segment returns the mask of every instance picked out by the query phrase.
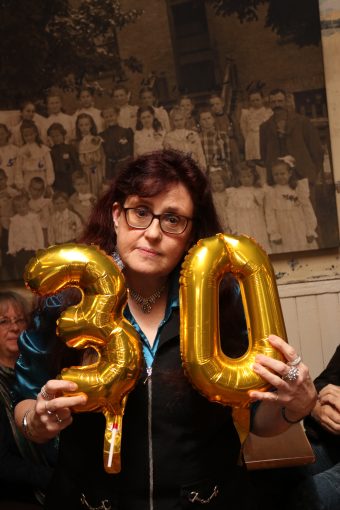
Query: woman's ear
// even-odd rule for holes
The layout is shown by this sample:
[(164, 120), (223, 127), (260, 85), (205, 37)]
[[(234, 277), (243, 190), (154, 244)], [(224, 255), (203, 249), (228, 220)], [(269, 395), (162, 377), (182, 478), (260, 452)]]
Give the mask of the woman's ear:
[(120, 216), (122, 212), (122, 209), (119, 203), (117, 202), (115, 202), (112, 207), (112, 214), (113, 222), (115, 230), (118, 228), (119, 220)]

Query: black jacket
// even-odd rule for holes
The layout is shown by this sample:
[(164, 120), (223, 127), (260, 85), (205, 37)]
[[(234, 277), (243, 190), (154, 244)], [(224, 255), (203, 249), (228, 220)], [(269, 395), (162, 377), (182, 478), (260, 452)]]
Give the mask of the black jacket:
[[(47, 510), (66, 508), (74, 510), (87, 507), (80, 504), (81, 493), (85, 495), (88, 504), (97, 508), (107, 499), (112, 509), (127, 510), (161, 510), (203, 507), (196, 499), (210, 500), (210, 504), (203, 504), (207, 509), (240, 510), (252, 508), (246, 501), (250, 493), (247, 489), (243, 469), (236, 467), (240, 446), (239, 440), (232, 421), (230, 408), (209, 401), (192, 388), (182, 369), (179, 346), (179, 314), (177, 309), (163, 329), (153, 366), (152, 375), (148, 380), (145, 369), (136, 387), (129, 395), (123, 422), (122, 453), (122, 471), (119, 475), (106, 474), (103, 468), (102, 450), (105, 421), (102, 414), (88, 413), (74, 415), (73, 424), (62, 432), (60, 440), (59, 461), (46, 503)], [(239, 355), (234, 351), (229, 353), (226, 346), (236, 330), (240, 333), (239, 342), (243, 342), (242, 334), (244, 323), (235, 328), (235, 308), (232, 307), (233, 324), (220, 335), (224, 340), (224, 351), (228, 354)], [(152, 425), (152, 441), (148, 432), (148, 419)], [(197, 494), (194, 504), (189, 501)]]

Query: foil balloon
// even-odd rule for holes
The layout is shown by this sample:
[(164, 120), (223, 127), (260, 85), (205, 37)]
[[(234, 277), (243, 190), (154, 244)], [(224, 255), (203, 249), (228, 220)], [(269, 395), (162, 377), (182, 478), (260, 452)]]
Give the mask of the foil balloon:
[(95, 361), (83, 366), (75, 366), (64, 369), (59, 377), (77, 383), (80, 391), (88, 395), (87, 405), (73, 409), (77, 412), (91, 411), (102, 412), (106, 419), (103, 454), (105, 470), (110, 473), (120, 472), (120, 454), (123, 416), (128, 393), (133, 389), (140, 374), (142, 363), (142, 352), (140, 342), (137, 334), (131, 325), (123, 316), (123, 308), (128, 298), (123, 275), (112, 259), (96, 247), (70, 243), (51, 247), (38, 251), (35, 257), (31, 259), (26, 267), (24, 275), (26, 286), (41, 296), (52, 294), (71, 286), (79, 288), (83, 297), (78, 305), (68, 307), (61, 315), (57, 324), (57, 332), (70, 348), (89, 349), (96, 352)]
[[(235, 236), (218, 234), (213, 237), (200, 240), (189, 252), (182, 266), (180, 281), (180, 296), (181, 324), (180, 331), (182, 360), (184, 369), (194, 387), (210, 400), (233, 407), (233, 415), (241, 440), (244, 440), (249, 430), (249, 391), (254, 389), (264, 391), (268, 388), (268, 384), (252, 370), (256, 355), (260, 353), (278, 359), (282, 359), (280, 353), (274, 349), (268, 341), (268, 335), (275, 334), (286, 339), (285, 328), (273, 270), (267, 254), (254, 240), (246, 236)], [(226, 271), (234, 274), (239, 283), (248, 330), (249, 345), (247, 351), (240, 358), (231, 358), (224, 354), (221, 348), (219, 329), (219, 314), (224, 312), (219, 310), (219, 284)]]

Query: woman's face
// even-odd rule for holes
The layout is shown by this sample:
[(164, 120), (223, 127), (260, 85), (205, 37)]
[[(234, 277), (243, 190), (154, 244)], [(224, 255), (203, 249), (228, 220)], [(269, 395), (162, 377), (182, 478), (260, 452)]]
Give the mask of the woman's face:
[(35, 112), (35, 106), (31, 103), (29, 103), (23, 107), (21, 114), (22, 115), (22, 119), (27, 120), (33, 120)]
[[(137, 274), (152, 277), (163, 277), (168, 276), (181, 260), (191, 243), (193, 227), (189, 220), (186, 230), (181, 234), (168, 234), (163, 232), (160, 227), (159, 220), (154, 218), (150, 226), (144, 230), (132, 228), (127, 224), (124, 212), (119, 204), (115, 203), (113, 207), (113, 217), (117, 238), (117, 249), (126, 268), (126, 274)], [(128, 196), (124, 203), (124, 208), (143, 206), (147, 207), (155, 214), (170, 212), (192, 218), (194, 213), (194, 206), (190, 194), (182, 183), (175, 183), (168, 186), (165, 190), (154, 197), (140, 197), (136, 195)]]
[(263, 99), (260, 93), (251, 93), (249, 97), (249, 103), (252, 108), (257, 109), (261, 108), (263, 105)]
[(154, 116), (148, 111), (144, 111), (146, 112), (141, 113), (140, 118), (142, 124), (144, 128), (152, 128), (153, 124)]
[[(9, 358), (18, 355), (18, 338), (21, 332), (25, 329), (27, 325), (24, 313), (19, 306), (16, 306), (10, 302), (8, 302), (7, 306), (1, 306), (2, 310), (0, 312), (0, 358)], [(8, 324), (4, 323), (7, 319), (12, 321)], [(14, 322), (15, 319), (18, 322)]]
[(78, 128), (80, 132), (83, 136), (87, 135), (91, 133), (91, 123), (89, 119), (87, 118), (80, 118), (78, 122)]

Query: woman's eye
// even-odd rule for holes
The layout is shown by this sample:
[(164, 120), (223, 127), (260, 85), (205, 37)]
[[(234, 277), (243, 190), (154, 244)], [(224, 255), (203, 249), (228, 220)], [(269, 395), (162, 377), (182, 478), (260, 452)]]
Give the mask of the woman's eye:
[(170, 224), (172, 225), (176, 225), (180, 222), (180, 218), (178, 216), (174, 215), (166, 215), (164, 219)]
[(144, 208), (137, 208), (135, 209), (135, 213), (138, 217), (142, 217), (149, 216), (150, 212), (148, 209)]

